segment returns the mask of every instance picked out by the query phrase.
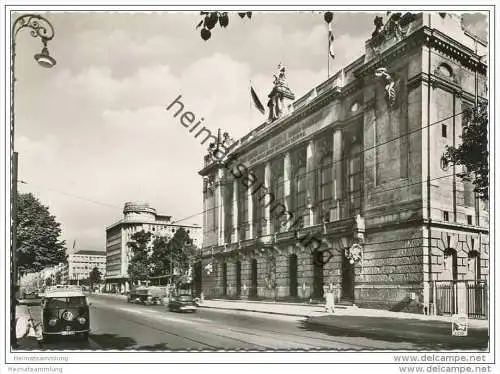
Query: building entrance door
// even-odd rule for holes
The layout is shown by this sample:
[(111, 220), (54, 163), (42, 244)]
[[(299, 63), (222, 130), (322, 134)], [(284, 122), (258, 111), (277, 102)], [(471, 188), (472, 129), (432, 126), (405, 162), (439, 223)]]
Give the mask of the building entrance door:
[(342, 293), (341, 300), (348, 302), (354, 302), (354, 265), (350, 263), (348, 259), (344, 255), (342, 265)]
[(313, 254), (313, 293), (312, 298), (317, 299), (323, 299), (324, 290), (323, 287), (323, 272), (324, 268), (323, 259), (323, 253), (319, 251), (315, 251)]

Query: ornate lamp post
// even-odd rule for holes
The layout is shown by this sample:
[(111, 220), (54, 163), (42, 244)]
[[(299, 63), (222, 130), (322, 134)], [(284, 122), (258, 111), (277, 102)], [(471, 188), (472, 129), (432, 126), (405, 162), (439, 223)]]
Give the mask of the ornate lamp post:
[(16, 42), (17, 34), (23, 29), (30, 29), (30, 33), (32, 37), (42, 39), (43, 47), (40, 53), (33, 56), (40, 66), (47, 68), (53, 67), (56, 63), (55, 59), (50, 56), (47, 46), (48, 41), (52, 40), (54, 36), (54, 29), (51, 23), (45, 18), (40, 15), (32, 14), (25, 14), (18, 17), (13, 23), (11, 33), (11, 117), (11, 168), (12, 172), (11, 177), (11, 347), (16, 348), (17, 344), (15, 331), (16, 319), (15, 313), (16, 309), (16, 295), (18, 279), (17, 270), (17, 245), (16, 241), (17, 233), (17, 181), (18, 155), (14, 148), (15, 122), (15, 109), (14, 105), (15, 87), (16, 80), (15, 75)]

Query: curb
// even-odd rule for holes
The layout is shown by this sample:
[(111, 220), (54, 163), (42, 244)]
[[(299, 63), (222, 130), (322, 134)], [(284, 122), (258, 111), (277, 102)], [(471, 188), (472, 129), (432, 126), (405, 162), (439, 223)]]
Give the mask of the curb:
[(310, 315), (304, 314), (284, 313), (280, 312), (268, 311), (255, 310), (251, 309), (237, 308), (230, 308), (211, 306), (207, 306), (199, 305), (200, 308), (211, 309), (225, 310), (236, 311), (241, 311), (255, 313), (271, 314), (276, 315), (280, 315), (298, 317), (306, 318), (310, 317)]

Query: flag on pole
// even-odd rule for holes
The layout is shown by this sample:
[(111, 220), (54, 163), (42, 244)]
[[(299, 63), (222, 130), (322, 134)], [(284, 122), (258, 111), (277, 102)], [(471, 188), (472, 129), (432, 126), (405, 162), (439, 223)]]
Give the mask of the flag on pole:
[(251, 96), (254, 104), (259, 111), (263, 114), (265, 113), (265, 111), (264, 107), (258, 97), (253, 87), (251, 85)]
[(332, 22), (329, 22), (328, 25), (328, 44), (329, 52), (330, 56), (334, 59), (335, 57), (335, 53), (333, 47), (334, 37), (332, 27)]

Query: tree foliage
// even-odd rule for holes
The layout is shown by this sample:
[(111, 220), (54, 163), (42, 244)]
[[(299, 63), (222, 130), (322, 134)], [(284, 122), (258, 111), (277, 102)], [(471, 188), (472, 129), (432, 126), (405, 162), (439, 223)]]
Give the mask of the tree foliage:
[[(172, 275), (174, 282), (179, 281), (189, 270), (195, 254), (195, 248), (192, 240), (187, 232), (184, 228), (179, 228), (171, 238), (161, 236), (153, 237), (152, 233), (147, 233), (143, 231), (138, 232), (133, 235), (128, 245), (132, 252), (132, 257), (129, 263), (128, 273), (131, 280), (134, 284), (138, 281), (147, 281), (151, 276)], [(151, 250), (147, 249), (149, 244), (151, 244)]]
[(26, 194), (19, 194), (17, 202), (17, 264), (20, 273), (37, 272), (45, 268), (63, 263), (67, 261), (65, 242), (60, 239), (61, 230), (60, 223), (56, 221), (55, 217), (49, 213), (49, 208), (41, 204), (41, 202), (30, 193)]
[(152, 235), (150, 232), (146, 232), (142, 230), (133, 234), (130, 241), (127, 244), (131, 251), (131, 256), (128, 267), (128, 274), (132, 284), (136, 284), (139, 281), (146, 281), (149, 277), (149, 270), (150, 264), (148, 252), (148, 245), (150, 242)]
[(89, 282), (90, 286), (94, 285), (95, 284), (99, 284), (102, 280), (102, 276), (97, 266), (92, 269), (92, 270), (89, 274)]
[(488, 111), (486, 105), (482, 105), (464, 112), (464, 120), (465, 124), (463, 128), (462, 139), (462, 143), (457, 147), (448, 147), (442, 159), (447, 163), (466, 166), (464, 172), (456, 173), (462, 180), (472, 182), (475, 188), (474, 189), (480, 199), (484, 201), (488, 199), (489, 195), (489, 182), (488, 149)]
[[(228, 12), (211, 12), (203, 11), (199, 13), (202, 17), (202, 20), (197, 24), (196, 29), (202, 27), (200, 34), (202, 39), (206, 41), (211, 38), (212, 30), (216, 27), (217, 23), (221, 28), (226, 28), (229, 23), (229, 17)], [(242, 18), (248, 17), (250, 19), (252, 16), (252, 12), (241, 12), (237, 14)]]
[[(218, 12), (214, 11), (210, 12), (206, 11), (202, 11), (200, 14), (202, 18), (196, 27), (198, 30), (201, 26), (200, 35), (203, 40), (207, 41), (211, 38), (212, 34), (212, 30), (218, 25), (222, 28), (226, 28), (229, 24), (229, 16), (228, 12)], [(246, 18), (251, 19), (253, 14), (250, 10), (246, 12), (237, 12), (238, 16), (242, 19)], [(326, 23), (332, 22), (333, 18), (333, 12), (325, 12), (323, 16)]]

